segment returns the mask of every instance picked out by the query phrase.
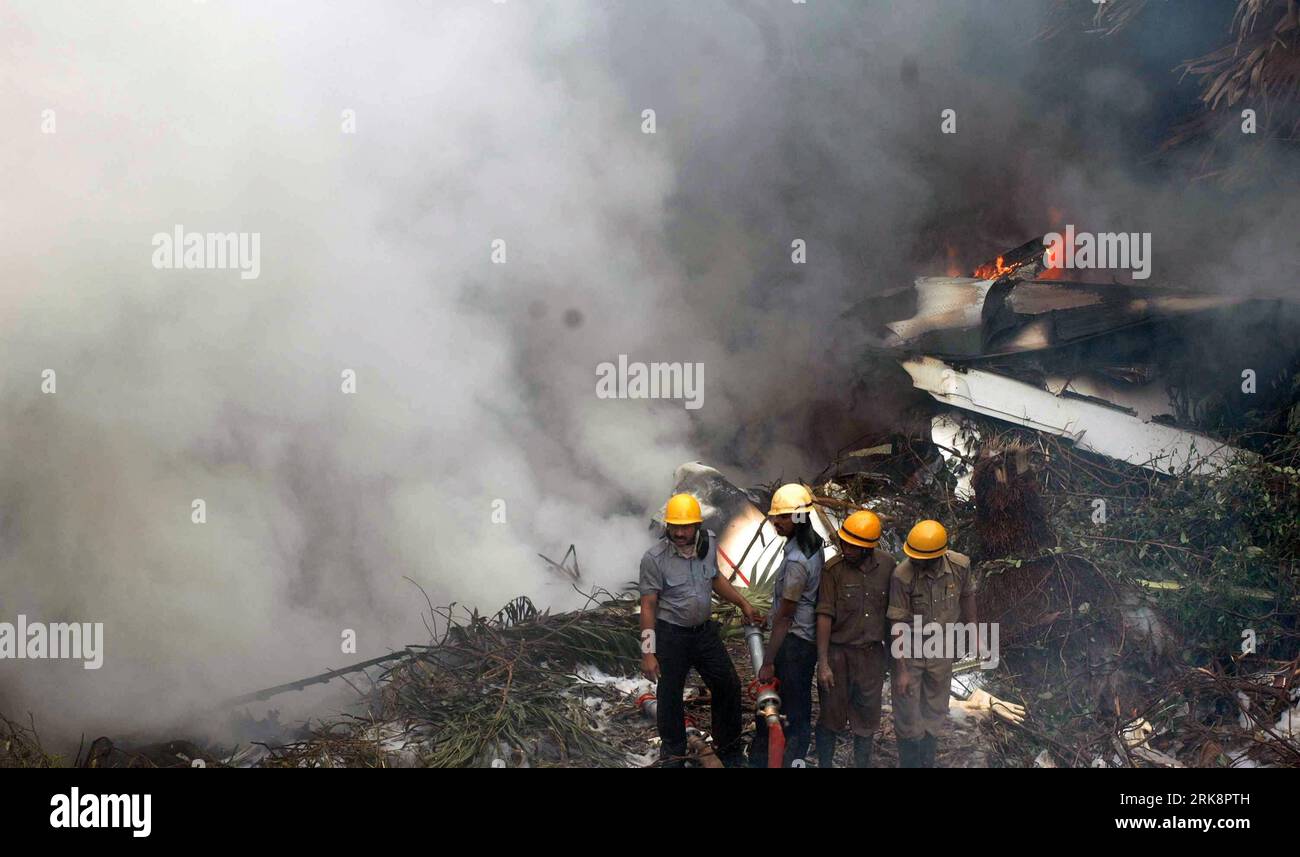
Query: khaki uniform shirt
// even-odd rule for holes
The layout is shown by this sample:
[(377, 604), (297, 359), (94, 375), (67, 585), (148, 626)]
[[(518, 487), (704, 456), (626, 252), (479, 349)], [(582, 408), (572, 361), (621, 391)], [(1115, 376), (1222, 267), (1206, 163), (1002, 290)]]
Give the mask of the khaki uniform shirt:
[(887, 614), (888, 620), (912, 623), (914, 616), (920, 616), (923, 625), (932, 622), (943, 624), (960, 622), (960, 597), (976, 593), (976, 582), (966, 555), (950, 550), (927, 573), (919, 573), (914, 562), (909, 558), (898, 564), (893, 573)]
[(881, 549), (870, 550), (862, 566), (850, 564), (840, 555), (827, 562), (823, 568), (816, 610), (816, 614), (832, 617), (830, 643), (837, 645), (862, 646), (872, 642), (884, 642), (888, 635), (887, 613), (892, 576), (896, 565), (894, 558)]

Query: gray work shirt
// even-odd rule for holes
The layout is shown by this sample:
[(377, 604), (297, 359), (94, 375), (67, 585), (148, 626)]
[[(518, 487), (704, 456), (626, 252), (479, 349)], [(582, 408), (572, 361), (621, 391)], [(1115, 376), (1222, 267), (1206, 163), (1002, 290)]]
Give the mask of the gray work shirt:
[(666, 537), (662, 538), (644, 554), (640, 564), (639, 589), (641, 595), (658, 595), (658, 604), (656, 618), (681, 627), (694, 627), (708, 621), (711, 615), (713, 579), (717, 576), (716, 553), (717, 540), (713, 532), (708, 532), (708, 549), (704, 556), (687, 559), (680, 556)]
[(810, 557), (805, 554), (795, 539), (790, 538), (785, 545), (785, 559), (774, 581), (774, 611), (787, 592), (792, 594), (789, 600), (797, 601), (790, 632), (809, 642), (816, 643), (816, 609), (821, 573), (824, 561), (823, 551), (817, 548)]

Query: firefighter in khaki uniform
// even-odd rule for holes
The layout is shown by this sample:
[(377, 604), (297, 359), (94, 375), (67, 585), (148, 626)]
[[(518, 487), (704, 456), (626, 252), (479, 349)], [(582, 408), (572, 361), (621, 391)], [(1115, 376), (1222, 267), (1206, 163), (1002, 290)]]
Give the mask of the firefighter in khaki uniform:
[(858, 511), (849, 516), (838, 531), (841, 553), (824, 565), (816, 606), (820, 715), (816, 733), (818, 764), (820, 768), (832, 768), (837, 738), (847, 723), (853, 735), (854, 767), (869, 768), (873, 737), (880, 724), (883, 685), (888, 661), (886, 616), (891, 579), (896, 563), (891, 555), (876, 548), (881, 532), (881, 521), (872, 511)]
[(975, 582), (968, 556), (949, 550), (947, 532), (939, 522), (927, 519), (914, 525), (903, 548), (908, 557), (894, 569), (887, 615), (893, 624), (895, 667), (892, 675), (891, 690), (900, 767), (934, 767), (938, 737), (947, 721), (952, 671), (956, 653), (944, 652), (954, 657), (924, 657), (919, 640), (910, 639), (917, 616), (922, 626), (937, 622), (946, 632), (951, 623), (976, 623)]

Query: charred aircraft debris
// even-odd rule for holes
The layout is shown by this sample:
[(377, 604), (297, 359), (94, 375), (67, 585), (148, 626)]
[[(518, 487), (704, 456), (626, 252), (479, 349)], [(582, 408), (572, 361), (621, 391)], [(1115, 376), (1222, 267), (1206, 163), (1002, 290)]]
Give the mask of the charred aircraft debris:
[(1034, 239), (977, 268), (970, 277), (919, 277), (912, 287), (895, 290), (850, 310), (875, 324), (870, 352), (898, 363), (914, 387), (933, 398), (932, 440), (946, 448), (975, 415), (1061, 437), (1084, 450), (1162, 473), (1203, 472), (1222, 464), (1239, 451), (1227, 444), (1229, 436), (1288, 428), (1259, 422), (1259, 416), (1294, 403), (1293, 381), (1300, 356), (1300, 316), (1294, 301), (1206, 293), (1161, 286), (1066, 280), (1061, 269), (1045, 267), (1043, 239)]

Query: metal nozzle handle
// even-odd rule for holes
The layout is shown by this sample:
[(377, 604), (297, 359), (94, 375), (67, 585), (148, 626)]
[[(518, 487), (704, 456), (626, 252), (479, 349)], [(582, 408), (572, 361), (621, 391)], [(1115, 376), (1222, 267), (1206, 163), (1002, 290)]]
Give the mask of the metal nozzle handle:
[(746, 640), (754, 672), (757, 673), (762, 667), (765, 657), (764, 644), (761, 629), (754, 625), (746, 625), (745, 630)]

